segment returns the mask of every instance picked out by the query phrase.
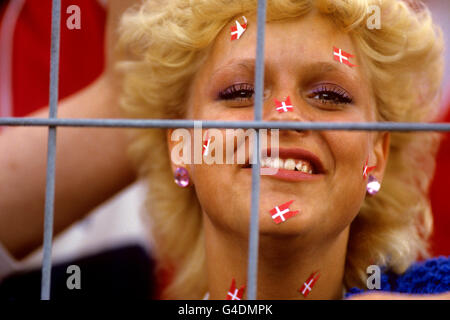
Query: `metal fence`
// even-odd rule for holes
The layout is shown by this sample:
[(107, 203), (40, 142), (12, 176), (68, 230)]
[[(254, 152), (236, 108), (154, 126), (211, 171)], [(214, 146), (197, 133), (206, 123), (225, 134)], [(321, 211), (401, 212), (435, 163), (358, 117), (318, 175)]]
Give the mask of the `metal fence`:
[[(50, 75), (50, 97), (49, 102), (50, 110), (48, 119), (26, 118), (0, 118), (0, 126), (45, 126), (49, 127), (48, 145), (45, 208), (41, 295), (41, 300), (50, 300), (51, 271), (52, 265), (51, 257), (52, 247), (55, 187), (55, 167), (57, 127), (106, 127), (129, 128), (194, 128), (200, 121), (203, 128), (252, 128), (256, 130), (254, 149), (254, 154), (260, 154), (259, 129), (330, 130), (359, 130), (382, 131), (450, 131), (450, 123), (399, 123), (391, 122), (357, 123), (313, 122), (270, 122), (262, 121), (263, 92), (264, 80), (264, 54), (266, 11), (266, 0), (259, 0), (257, 13), (258, 23), (255, 79), (255, 96), (254, 121), (243, 121), (239, 122), (225, 121), (166, 120), (162, 119), (143, 120), (135, 119), (57, 119), (58, 98), (61, 7), (61, 0), (52, 0), (51, 54)], [(259, 225), (260, 159), (256, 156), (257, 162), (252, 168), (251, 220), (249, 240), (247, 298), (251, 300), (257, 300), (257, 273), (259, 234)]]

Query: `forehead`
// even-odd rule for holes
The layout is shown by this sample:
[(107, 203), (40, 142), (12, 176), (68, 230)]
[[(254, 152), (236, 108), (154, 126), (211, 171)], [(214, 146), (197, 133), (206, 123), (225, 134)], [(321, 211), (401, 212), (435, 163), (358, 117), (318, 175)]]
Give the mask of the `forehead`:
[[(333, 61), (333, 45), (355, 55), (355, 48), (349, 35), (341, 32), (330, 18), (314, 11), (304, 16), (282, 21), (271, 21), (266, 24), (265, 47), (265, 60), (266, 70), (277, 68), (293, 71), (306, 65), (318, 62), (334, 64), (336, 68), (346, 73), (353, 78), (359, 78), (360, 76), (358, 68), (350, 68)], [(248, 28), (239, 40), (231, 41), (230, 28), (235, 25), (235, 20), (228, 24), (220, 33), (216, 39), (206, 62), (203, 66), (203, 70), (210, 74), (218, 71), (223, 68), (239, 66), (251, 68), (251, 64), (239, 63), (243, 61), (251, 61), (255, 59), (256, 55), (257, 22), (255, 16), (247, 16)], [(238, 17), (239, 22), (243, 21), (242, 17)]]

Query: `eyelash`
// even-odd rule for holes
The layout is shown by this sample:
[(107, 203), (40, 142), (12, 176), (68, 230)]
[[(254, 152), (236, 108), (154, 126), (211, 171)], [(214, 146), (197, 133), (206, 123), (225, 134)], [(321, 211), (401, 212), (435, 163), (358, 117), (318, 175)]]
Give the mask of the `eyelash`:
[(252, 85), (245, 83), (238, 83), (240, 84), (235, 84), (229, 87), (223, 91), (219, 93), (219, 99), (224, 100), (230, 100), (245, 101), (252, 98), (254, 93), (254, 90)]
[[(346, 104), (350, 104), (354, 101), (348, 94), (345, 90), (339, 87), (326, 85), (323, 85), (319, 88), (314, 90), (308, 97), (314, 99), (318, 100), (324, 104), (332, 104), (339, 105)], [(332, 99), (324, 99), (324, 95), (331, 96)], [(316, 98), (318, 96), (321, 98)]]
[[(332, 104), (337, 105), (350, 104), (354, 101), (349, 94), (343, 89), (339, 87), (327, 85), (322, 85), (321, 87), (313, 90), (312, 93), (308, 95), (308, 98), (319, 100), (323, 104)], [(238, 83), (240, 84), (235, 84), (220, 92), (218, 98), (221, 100), (233, 100), (239, 102), (246, 101), (252, 99), (254, 93), (254, 89), (252, 85), (245, 83)], [(332, 98), (330, 99), (325, 99), (325, 97)]]

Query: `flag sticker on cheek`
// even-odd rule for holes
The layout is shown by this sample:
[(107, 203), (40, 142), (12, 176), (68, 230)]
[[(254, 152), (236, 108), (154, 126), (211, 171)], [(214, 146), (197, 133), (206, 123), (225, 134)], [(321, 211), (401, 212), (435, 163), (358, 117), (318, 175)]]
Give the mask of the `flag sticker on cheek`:
[(299, 290), (300, 293), (306, 298), (312, 290), (313, 287), (319, 278), (320, 277), (320, 273), (317, 271), (315, 272), (313, 272), (308, 279), (304, 282), (302, 286)]
[(243, 286), (239, 289), (236, 288), (236, 282), (234, 278), (233, 277), (232, 282), (230, 289), (227, 294), (226, 300), (242, 300), (245, 288), (245, 285)]
[(203, 144), (203, 156), (207, 156), (208, 155), (211, 141), (211, 138), (208, 137), (208, 132), (206, 132), (206, 138)]
[(354, 58), (354, 55), (351, 54), (346, 52), (339, 48), (333, 47), (333, 50), (334, 60), (338, 61), (351, 67), (356, 67), (356, 65), (353, 65), (349, 60), (350, 58)]
[(270, 214), (272, 215), (272, 218), (276, 224), (279, 224), (286, 221), (288, 219), (298, 214), (299, 211), (291, 211), (289, 207), (293, 203), (294, 199), (290, 201), (274, 208), (270, 210)]
[(247, 20), (245, 16), (241, 17), (244, 19), (244, 24), (242, 24), (238, 21), (237, 20), (235, 21), (236, 25), (231, 27), (231, 41), (240, 39), (244, 32), (246, 31), (247, 27)]
[(293, 107), (289, 96), (288, 96), (285, 101), (283, 101), (281, 102), (276, 99), (275, 98), (276, 110), (280, 113), (284, 113), (289, 111), (293, 111)]
[(373, 166), (369, 167), (368, 164), (368, 159), (369, 161), (368, 157), (363, 168), (363, 178), (366, 179), (371, 171), (373, 171), (376, 167), (377, 166)]

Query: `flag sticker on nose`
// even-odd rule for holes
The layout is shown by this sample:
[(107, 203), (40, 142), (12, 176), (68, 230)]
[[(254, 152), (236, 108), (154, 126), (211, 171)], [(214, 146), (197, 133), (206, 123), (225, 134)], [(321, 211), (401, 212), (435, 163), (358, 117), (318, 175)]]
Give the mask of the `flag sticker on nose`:
[(276, 99), (275, 98), (276, 110), (280, 113), (284, 113), (289, 111), (293, 111), (293, 107), (289, 96), (288, 96), (285, 101), (281, 101), (281, 102)]
[(306, 298), (312, 290), (313, 287), (319, 278), (320, 277), (320, 273), (317, 271), (315, 272), (313, 272), (308, 279), (304, 282), (302, 286), (299, 290), (300, 293)]
[(245, 285), (243, 286), (239, 289), (236, 288), (236, 282), (234, 278), (233, 277), (232, 282), (230, 289), (227, 294), (226, 300), (242, 300), (245, 288)]
[(339, 62), (350, 66), (351, 67), (356, 67), (356, 65), (353, 65), (349, 60), (350, 58), (354, 58), (354, 55), (351, 54), (346, 52), (339, 48), (333, 47), (334, 49), (334, 53), (333, 51), (334, 56), (334, 60), (339, 61)]
[(276, 224), (279, 224), (286, 221), (288, 219), (298, 214), (299, 211), (291, 211), (289, 207), (293, 203), (294, 199), (290, 201), (274, 208), (270, 210), (270, 214), (272, 215), (272, 218)]
[(247, 20), (245, 16), (241, 17), (244, 19), (244, 23), (242, 24), (238, 21), (237, 20), (235, 21), (236, 25), (231, 27), (231, 41), (240, 39), (244, 32), (246, 31), (247, 27)]

